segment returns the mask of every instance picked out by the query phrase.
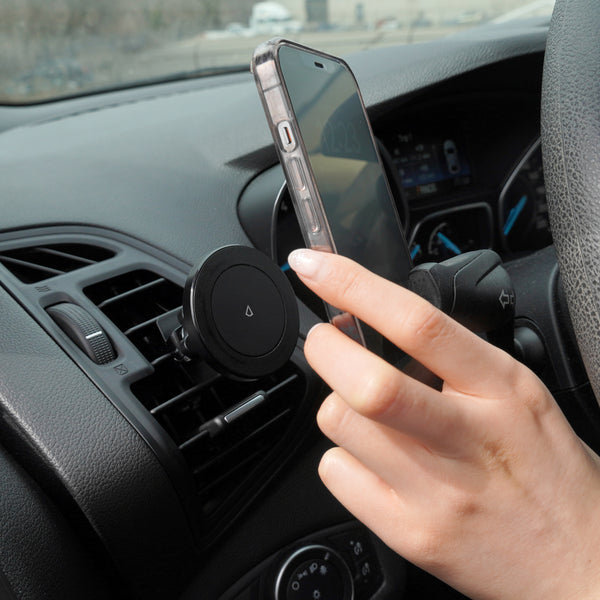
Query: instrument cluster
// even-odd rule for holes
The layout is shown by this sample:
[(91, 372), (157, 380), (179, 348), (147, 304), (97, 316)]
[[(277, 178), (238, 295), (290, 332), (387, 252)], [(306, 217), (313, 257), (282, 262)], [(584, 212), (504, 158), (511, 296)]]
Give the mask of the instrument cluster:
[(414, 141), (408, 134), (400, 134), (400, 141), (390, 152), (399, 178), (403, 205), (407, 203), (412, 222), (407, 234), (411, 256), (415, 264), (441, 261), (471, 250), (492, 248), (507, 258), (542, 248), (552, 243), (539, 137), (529, 145), (498, 186), (482, 187), (477, 180), (477, 169), (473, 167), (466, 146), (457, 139), (442, 136), (436, 140), (419, 141), (408, 148), (408, 141)]

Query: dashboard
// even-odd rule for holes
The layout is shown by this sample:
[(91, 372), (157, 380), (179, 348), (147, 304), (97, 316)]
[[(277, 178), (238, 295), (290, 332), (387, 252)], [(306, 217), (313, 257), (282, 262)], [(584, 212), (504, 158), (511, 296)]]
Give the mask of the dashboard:
[[(316, 472), (319, 459), (331, 444), (319, 433), (313, 418), (328, 390), (306, 363), (302, 350), (307, 331), (324, 316), (322, 305), (287, 268), (287, 254), (303, 243), (252, 78), (246, 72), (110, 92), (29, 107), (0, 107), (0, 308), (0, 466), (2, 473), (0, 524), (0, 585), (15, 589), (17, 598), (175, 598), (217, 600), (268, 600), (292, 597), (283, 592), (334, 566), (348, 581), (344, 599), (456, 600), (462, 596), (389, 551), (347, 512), (323, 487)], [(429, 43), (372, 50), (347, 57), (360, 84), (414, 262), (438, 261), (477, 248), (494, 248), (510, 265), (552, 243), (539, 144), (541, 80), (547, 23), (535, 21)], [(233, 245), (253, 246), (272, 258), (288, 276), (298, 297), (299, 335), (290, 362), (276, 373), (248, 382), (225, 376), (206, 362), (188, 363), (169, 353), (160, 323), (177, 316), (186, 279), (192, 266), (219, 247)], [(104, 365), (93, 362), (53, 320), (49, 308), (70, 301), (92, 316), (112, 341), (115, 353)], [(585, 376), (575, 362), (564, 365), (556, 358), (555, 390), (566, 393), (585, 388)], [(247, 415), (218, 434), (213, 433), (242, 406)], [(536, 291), (528, 289), (528, 271), (514, 271), (527, 299)], [(526, 303), (516, 305), (520, 319), (531, 319)], [(543, 268), (555, 275), (557, 261), (550, 256)]]

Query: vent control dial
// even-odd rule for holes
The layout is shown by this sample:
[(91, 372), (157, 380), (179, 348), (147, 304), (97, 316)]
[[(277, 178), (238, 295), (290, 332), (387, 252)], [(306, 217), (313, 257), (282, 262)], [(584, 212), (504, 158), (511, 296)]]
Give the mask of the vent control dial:
[(115, 359), (116, 355), (112, 345), (106, 333), (96, 320), (83, 308), (73, 303), (65, 302), (48, 307), (47, 311), (54, 320), (73, 342), (93, 361), (98, 364), (106, 364)]

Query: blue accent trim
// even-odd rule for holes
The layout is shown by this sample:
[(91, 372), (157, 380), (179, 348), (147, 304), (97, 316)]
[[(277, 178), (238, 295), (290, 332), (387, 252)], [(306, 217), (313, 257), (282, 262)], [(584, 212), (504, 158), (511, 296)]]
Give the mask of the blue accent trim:
[(523, 195), (517, 204), (510, 211), (504, 226), (503, 232), (506, 237), (509, 234), (518, 218), (527, 204), (528, 199), (527, 195)]
[(412, 260), (414, 260), (416, 256), (417, 256), (421, 249), (421, 245), (419, 244), (418, 244), (412, 248), (410, 255)]
[(280, 268), (282, 272), (286, 272), (286, 271), (290, 270), (290, 266), (289, 263), (286, 262), (285, 264), (280, 267)]
[(438, 238), (443, 244), (446, 248), (457, 255), (463, 254), (459, 247), (455, 244), (446, 236), (442, 233), (438, 231), (437, 236)]

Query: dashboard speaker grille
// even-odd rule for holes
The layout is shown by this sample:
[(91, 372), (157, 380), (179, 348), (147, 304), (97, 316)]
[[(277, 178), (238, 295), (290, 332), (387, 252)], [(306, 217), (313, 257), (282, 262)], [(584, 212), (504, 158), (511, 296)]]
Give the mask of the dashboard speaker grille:
[(86, 244), (65, 243), (61, 244), (37, 245), (1, 251), (0, 256), (0, 262), (16, 277), (21, 281), (28, 284), (36, 283), (52, 277), (76, 270), (108, 259), (114, 256), (114, 252), (105, 248)]
[(242, 490), (248, 490), (257, 480), (262, 460), (275, 450), (305, 394), (304, 376), (292, 363), (273, 374), (256, 381), (234, 381), (219, 374), (203, 361), (183, 362), (176, 360), (163, 340), (157, 324), (167, 313), (179, 313), (182, 291), (179, 286), (149, 271), (139, 269), (87, 287), (84, 292), (123, 332), (154, 367), (154, 373), (132, 384), (131, 391), (168, 434), (184, 456), (193, 476), (199, 496), (202, 517), (209, 518), (236, 501)]

